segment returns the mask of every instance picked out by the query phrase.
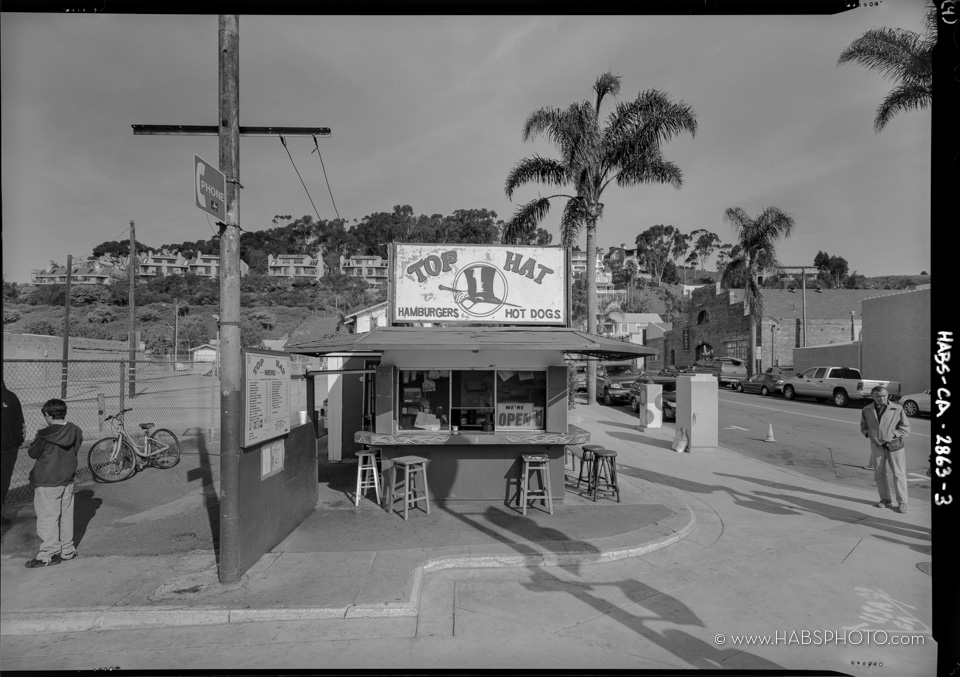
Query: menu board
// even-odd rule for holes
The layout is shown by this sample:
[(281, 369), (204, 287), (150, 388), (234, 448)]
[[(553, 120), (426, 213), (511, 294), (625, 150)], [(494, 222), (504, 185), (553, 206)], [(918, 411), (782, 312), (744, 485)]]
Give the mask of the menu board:
[(243, 424), (243, 447), (251, 446), (288, 434), (290, 429), (289, 393), (290, 377), (290, 361), (286, 353), (263, 351), (244, 351)]

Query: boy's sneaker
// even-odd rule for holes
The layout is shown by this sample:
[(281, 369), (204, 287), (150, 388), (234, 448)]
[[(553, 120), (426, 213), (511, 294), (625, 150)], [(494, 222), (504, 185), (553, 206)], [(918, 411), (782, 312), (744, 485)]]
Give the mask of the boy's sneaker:
[(45, 561), (38, 559), (34, 559), (28, 560), (25, 564), (25, 568), (37, 568), (51, 566), (59, 564), (61, 561), (60, 555), (54, 554), (49, 561)]
[(58, 557), (61, 561), (69, 561), (76, 558), (77, 557), (79, 553), (75, 550), (70, 556), (54, 555), (54, 557)]

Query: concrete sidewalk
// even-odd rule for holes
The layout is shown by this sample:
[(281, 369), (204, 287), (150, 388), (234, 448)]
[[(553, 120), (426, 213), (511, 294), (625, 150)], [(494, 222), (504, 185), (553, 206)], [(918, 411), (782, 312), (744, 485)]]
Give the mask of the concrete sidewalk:
[[(552, 516), (533, 508), (525, 517), (502, 506), (442, 505), (405, 523), (367, 501), (355, 508), (335, 477), (323, 486), (318, 510), (235, 586), (219, 586), (212, 551), (145, 557), (90, 557), (42, 570), (24, 570), (21, 558), (3, 560), (2, 658), (5, 669), (283, 668), (328, 669), (466, 668), (627, 669), (830, 670), (845, 674), (931, 675), (937, 672), (937, 645), (931, 637), (930, 505), (916, 500), (907, 515), (874, 507), (874, 493), (822, 481), (724, 450), (679, 455), (669, 449), (673, 430), (639, 432), (628, 409), (597, 406), (576, 409), (594, 441), (617, 451), (624, 502), (571, 500)], [(127, 628), (118, 632), (74, 632), (94, 628)], [(338, 469), (353, 481), (350, 465)], [(142, 524), (128, 518), (128, 531)]]
[[(236, 584), (219, 584), (215, 552), (211, 549), (169, 554), (89, 556), (81, 539), (78, 559), (42, 570), (25, 569), (23, 554), (2, 556), (0, 634), (11, 635), (96, 629), (216, 624), (271, 620), (417, 616), (423, 574), (450, 568), (517, 567), (590, 564), (637, 556), (675, 543), (693, 530), (696, 519), (679, 491), (653, 483), (624, 466), (620, 474), (621, 502), (600, 496), (595, 503), (577, 490), (574, 469), (568, 470), (563, 503), (555, 503), (553, 516), (538, 502), (522, 515), (518, 506), (471, 502), (433, 502), (430, 515), (417, 509), (407, 522), (366, 498), (354, 507), (355, 463), (334, 464), (322, 462), (320, 494), (316, 510), (278, 546), (261, 558)], [(203, 497), (195, 491), (168, 503), (113, 520), (110, 531), (90, 524), (98, 553), (123, 551), (126, 540), (140, 527), (139, 540), (148, 538), (152, 524), (164, 517), (168, 523), (197, 512)], [(601, 437), (602, 427), (588, 415), (578, 424)], [(624, 443), (607, 437), (608, 448), (617, 449)], [(33, 524), (20, 524), (22, 541)], [(661, 433), (650, 439), (661, 442), (667, 438)]]

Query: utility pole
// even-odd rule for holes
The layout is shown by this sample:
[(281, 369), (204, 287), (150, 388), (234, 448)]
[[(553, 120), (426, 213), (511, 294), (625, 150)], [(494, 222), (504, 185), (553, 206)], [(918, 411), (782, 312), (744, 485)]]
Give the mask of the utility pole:
[(806, 329), (807, 325), (806, 314), (806, 300), (805, 271), (809, 266), (781, 266), (780, 269), (783, 272), (794, 272), (799, 271), (801, 276), (802, 296), (802, 347), (806, 347)]
[(220, 15), (218, 21), (219, 70), (218, 126), (156, 125), (132, 125), (134, 135), (218, 135), (220, 170), (226, 177), (226, 207), (225, 222), (220, 222), (220, 308), (219, 317), (221, 440), (220, 538), (219, 579), (221, 583), (237, 582), (242, 574), (240, 567), (240, 468), (242, 435), (240, 314), (239, 191), (242, 187), (239, 181), (239, 136), (330, 136), (329, 127), (239, 127), (239, 20), (237, 15)]
[(128, 266), (129, 288), (128, 304), (129, 308), (129, 397), (134, 399), (136, 392), (136, 355), (137, 345), (135, 326), (135, 301), (136, 257), (135, 222), (130, 220), (130, 252)]
[(221, 397), (221, 489), (220, 512), (220, 582), (236, 582), (240, 577), (239, 537), (240, 533), (240, 503), (239, 499), (241, 439), (241, 374), (239, 238), (239, 31), (237, 15), (219, 15), (219, 163), (226, 180), (226, 223), (220, 223), (220, 319), (219, 323), (223, 364), (219, 378)]
[(72, 268), (72, 255), (67, 255), (67, 275), (65, 295), (65, 303), (62, 350), (61, 399), (66, 399), (67, 395), (68, 371), (69, 339), (70, 306)]

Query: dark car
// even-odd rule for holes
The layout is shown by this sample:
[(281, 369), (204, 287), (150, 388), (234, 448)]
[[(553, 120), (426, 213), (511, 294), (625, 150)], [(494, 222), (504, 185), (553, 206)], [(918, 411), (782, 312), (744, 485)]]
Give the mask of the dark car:
[(677, 387), (676, 378), (670, 377), (642, 377), (635, 380), (630, 387), (630, 399), (631, 407), (634, 412), (639, 412), (640, 406), (639, 400), (640, 394), (640, 386), (643, 384), (655, 384), (663, 386), (662, 397), (663, 416), (664, 420), (676, 420), (676, 389)]
[(783, 377), (770, 373), (763, 373), (754, 375), (748, 379), (739, 381), (736, 386), (737, 392), (758, 393), (764, 396), (782, 393), (782, 389), (784, 381)]
[(616, 403), (624, 403), (628, 401), (630, 384), (639, 377), (639, 373), (632, 362), (609, 362), (598, 365), (596, 382), (597, 386), (597, 397), (603, 399), (604, 404), (610, 406)]

